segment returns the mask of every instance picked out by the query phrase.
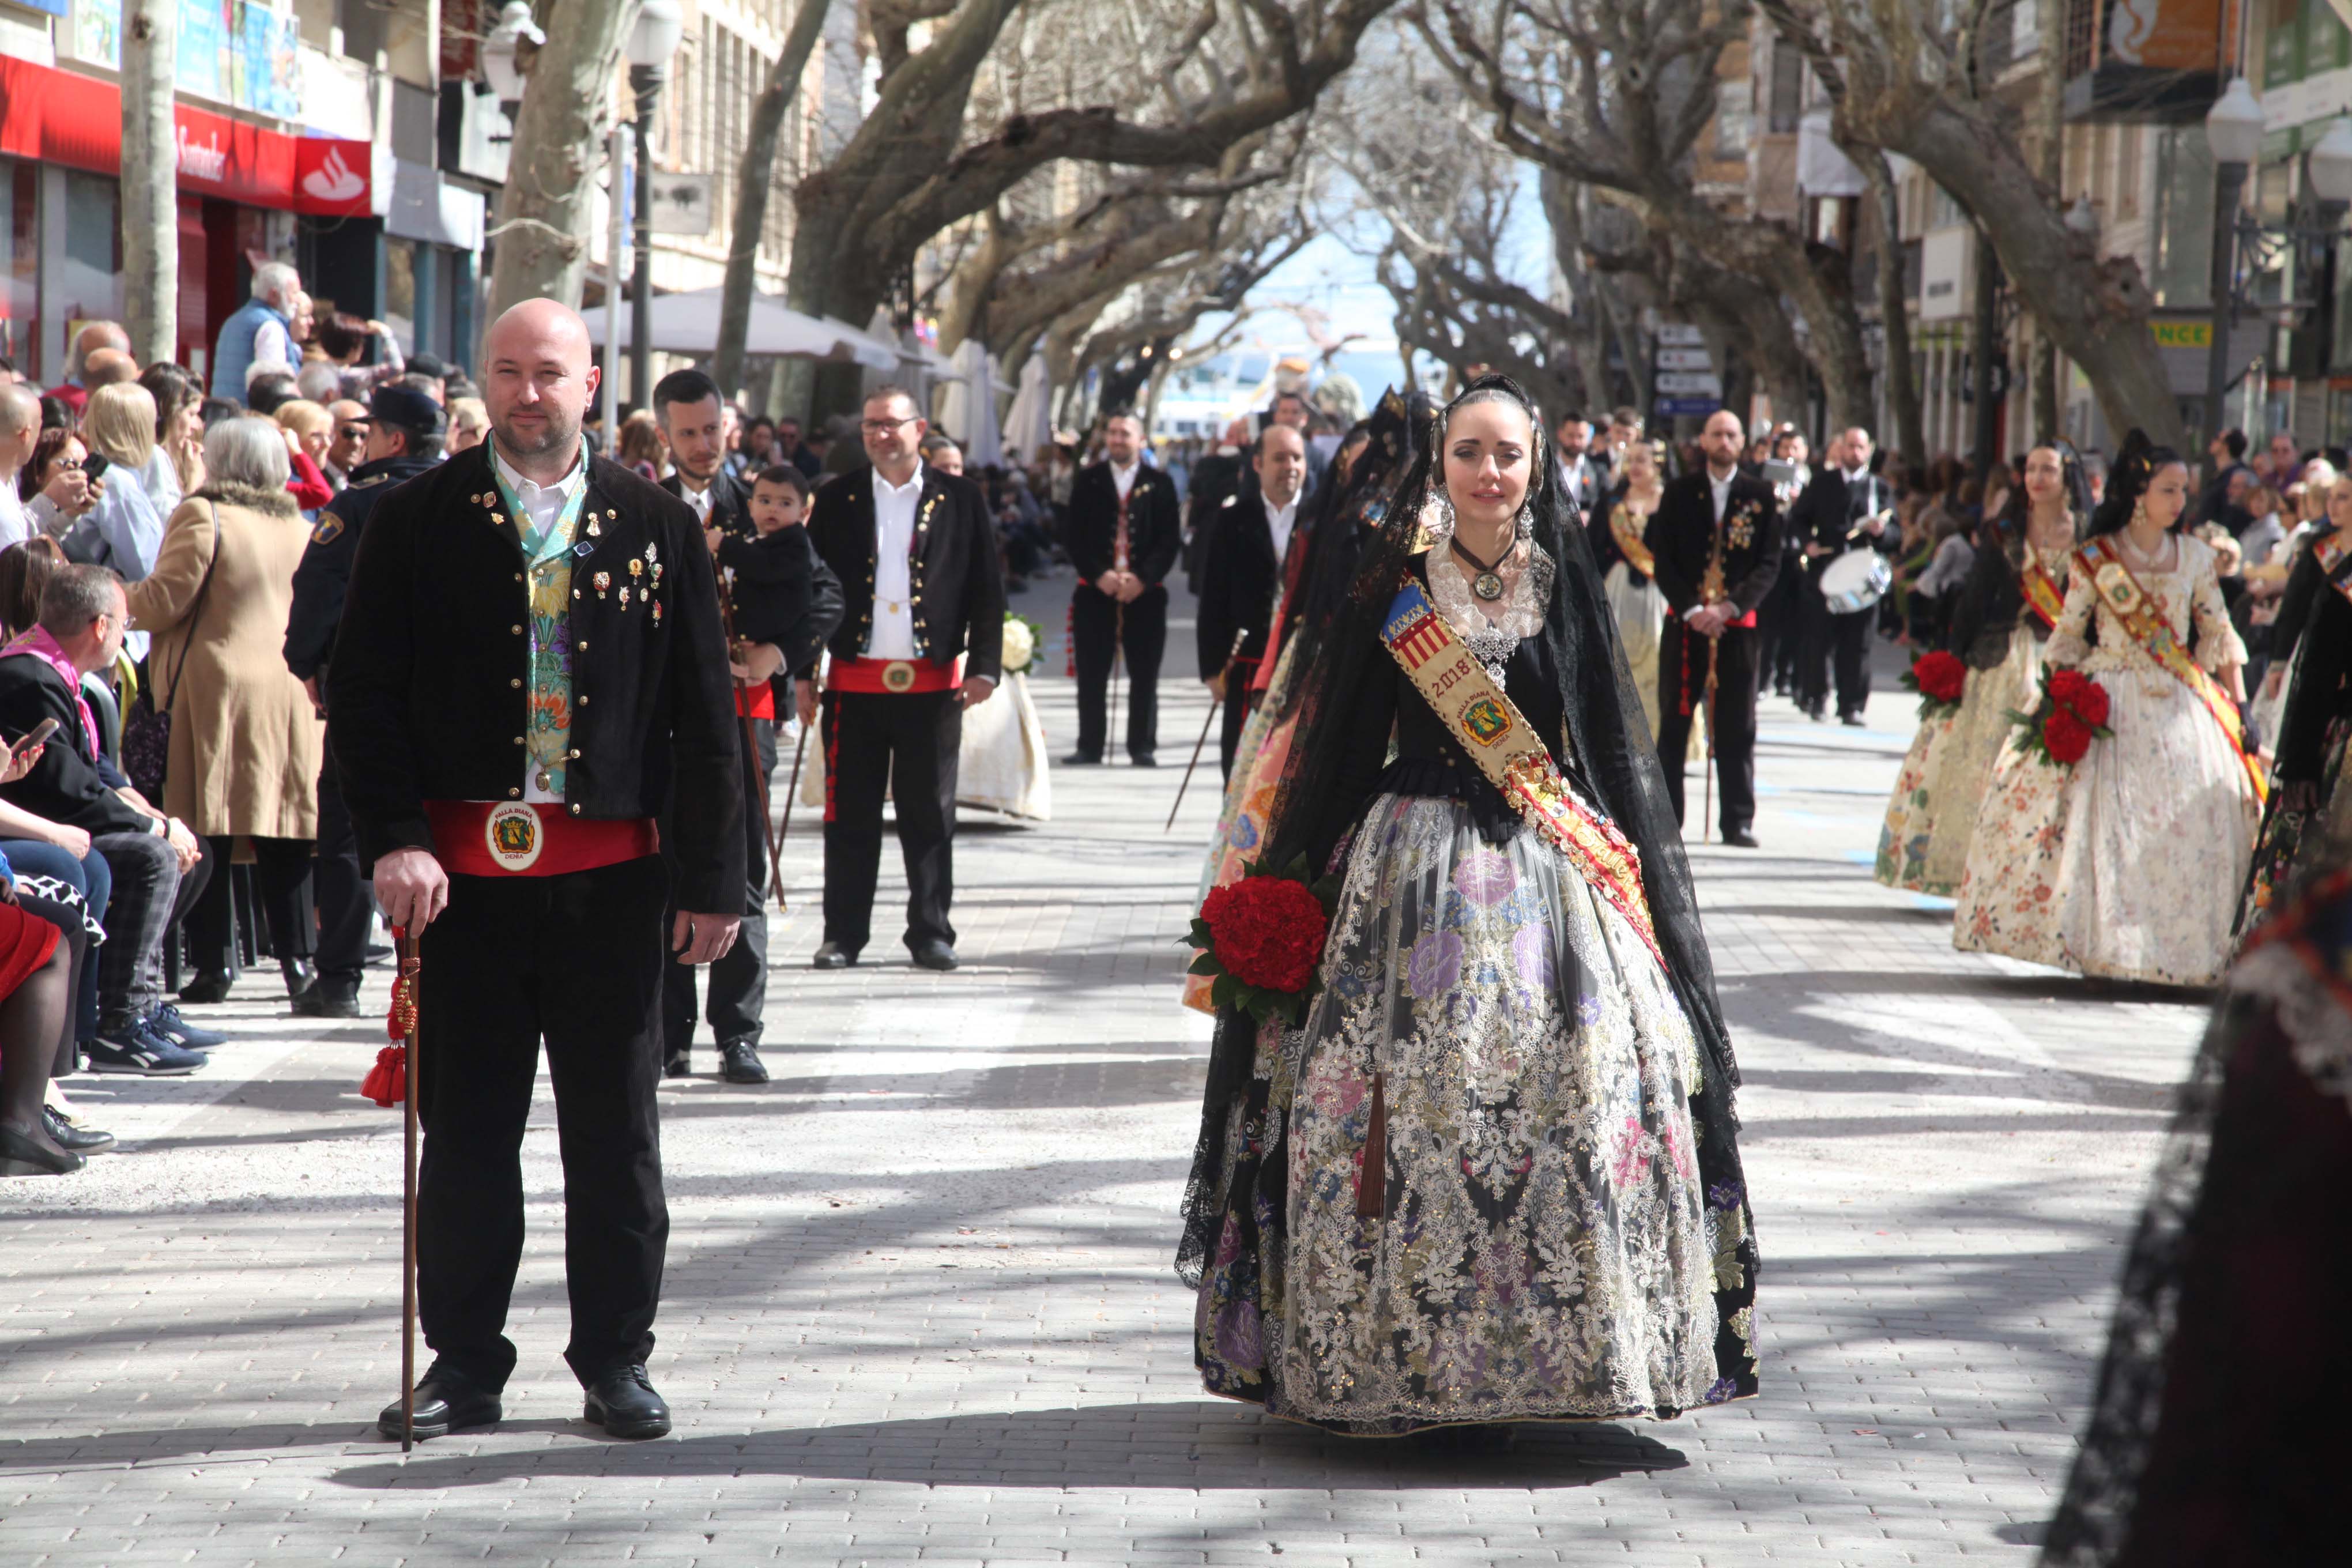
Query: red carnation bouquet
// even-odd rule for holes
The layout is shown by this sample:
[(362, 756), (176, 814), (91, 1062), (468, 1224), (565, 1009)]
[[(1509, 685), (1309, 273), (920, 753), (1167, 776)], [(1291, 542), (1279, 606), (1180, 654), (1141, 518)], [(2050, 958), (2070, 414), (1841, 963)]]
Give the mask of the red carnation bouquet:
[(1302, 857), (1279, 872), (1260, 863), (1244, 863), (1242, 878), (1210, 891), (1183, 942), (1200, 951), (1187, 973), (1212, 977), (1211, 1002), (1216, 1008), (1234, 1007), (1262, 1021), (1275, 1016), (1294, 1026), (1303, 1022), (1305, 1007), (1319, 983), (1318, 973), (1338, 888), (1336, 878), (1310, 886)]
[(1922, 700), (1917, 713), (1923, 721), (1943, 717), (1958, 710), (1964, 694), (1968, 669), (1963, 660), (1950, 652), (1937, 650), (1922, 655), (1901, 679), (1906, 689), (1920, 693)]
[(2086, 754), (2093, 737), (2108, 738), (2114, 733), (2106, 723), (2110, 709), (2109, 695), (2099, 683), (2076, 670), (2044, 668), (2041, 677), (2041, 699), (2031, 713), (2011, 710), (2008, 716), (2019, 728), (2018, 743), (2028, 753), (2054, 766), (2070, 768)]

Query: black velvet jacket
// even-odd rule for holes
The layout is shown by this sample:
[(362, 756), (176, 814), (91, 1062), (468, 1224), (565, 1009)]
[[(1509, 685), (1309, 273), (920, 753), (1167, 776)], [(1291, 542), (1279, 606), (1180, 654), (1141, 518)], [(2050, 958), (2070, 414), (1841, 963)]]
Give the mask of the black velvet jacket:
[[(518, 521), (505, 514), (487, 441), (397, 489), (375, 508), (352, 571), (328, 685), (332, 752), (365, 863), (402, 847), (433, 847), (425, 801), (520, 799), (524, 772), (530, 607)], [(591, 459), (572, 605), (573, 702), (565, 809), (583, 819), (631, 819), (670, 811), (677, 907), (692, 911), (740, 908), (744, 870), (736, 713), (712, 566), (692, 509), (625, 467), (602, 458)], [(598, 572), (632, 589), (630, 604), (592, 591)], [(655, 586), (648, 556), (664, 568)]]
[(1875, 537), (1865, 532), (1848, 537), (1858, 519), (1893, 506), (1895, 493), (1888, 481), (1866, 471), (1861, 483), (1850, 485), (1840, 468), (1831, 466), (1820, 468), (1790, 509), (1786, 528), (1799, 546), (1808, 542), (1822, 544), (1829, 553), (1808, 558), (1811, 571), (1817, 573), (1843, 552), (1866, 545), (1892, 556), (1900, 547), (1900, 531), (1892, 521)]
[[(1262, 495), (1252, 489), (1222, 506), (1213, 522), (1202, 569), (1196, 616), (1197, 666), (1204, 676), (1223, 668), (1232, 657), (1254, 665), (1264, 654), (1281, 575)], [(1302, 496), (1294, 529), (1303, 525), (1307, 510)], [(1234, 654), (1234, 637), (1246, 632), (1238, 655)]]
[[(1506, 801), (1401, 667), (1384, 651), (1382, 675), (1369, 681), (1362, 700), (1352, 714), (1339, 792), (1348, 807), (1338, 819), (1355, 823), (1374, 797), (1382, 794), (1454, 799), (1467, 803), (1483, 837), (1492, 844), (1505, 842), (1521, 829), (1524, 821)], [(1505, 666), (1505, 691), (1565, 772), (1577, 780), (1588, 802), (1595, 797), (1590, 784), (1562, 755), (1564, 719), (1559, 701), (1560, 681), (1544, 637), (1523, 638)], [(1429, 556), (1425, 552), (1412, 558), (1411, 571), (1426, 589)], [(1326, 865), (1333, 844), (1312, 846), (1312, 864)], [(1395, 758), (1387, 760), (1391, 735), (1395, 743)]]
[(805, 528), (794, 526), (766, 535), (730, 535), (720, 542), (718, 565), (735, 574), (731, 595), (736, 638), (743, 642), (775, 644), (785, 659), (783, 677), (812, 675), (821, 651), (844, 617), (844, 594), (838, 578), (818, 555)]
[[(959, 653), (968, 655), (964, 676), (1001, 681), (1005, 593), (997, 536), (982, 490), (970, 481), (924, 464), (910, 576), (913, 626), (919, 649), (931, 662), (949, 665)], [(828, 644), (836, 658), (863, 658), (874, 620), (874, 580), (877, 543), (871, 468), (837, 476), (818, 488), (807, 528), (812, 543), (842, 585), (845, 612)]]
[[(1654, 558), (1656, 581), (1676, 618), (1696, 605), (1717, 529), (1708, 476), (1704, 468), (1668, 482), (1645, 531), (1644, 541)], [(1742, 472), (1734, 474), (1727, 497), (1725, 521), (1725, 579), (1727, 596), (1740, 615), (1756, 610), (1770, 589), (1781, 565), (1781, 521), (1773, 489), (1768, 482)]]
[[(2298, 647), (2289, 668), (2291, 684), (2274, 740), (2275, 774), (2281, 782), (2322, 783), (2327, 731), (2336, 720), (2352, 714), (2352, 604), (2328, 581), (2313, 549), (2302, 550), (2290, 575), (2290, 584), (2302, 586), (2294, 626)], [(2288, 622), (2284, 611), (2277, 625)]]
[[(1128, 502), (1131, 571), (1149, 587), (1157, 586), (1177, 563), (1182, 544), (1182, 522), (1173, 480), (1150, 465), (1139, 463)], [(1113, 566), (1118, 508), (1116, 488), (1108, 461), (1083, 468), (1073, 479), (1066, 533), (1066, 549), (1082, 582), (1091, 584)]]

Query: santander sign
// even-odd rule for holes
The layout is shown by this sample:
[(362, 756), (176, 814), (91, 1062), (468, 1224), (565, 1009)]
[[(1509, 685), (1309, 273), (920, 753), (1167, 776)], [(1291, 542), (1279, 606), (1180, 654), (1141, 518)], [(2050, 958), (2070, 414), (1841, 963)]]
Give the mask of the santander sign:
[(201, 143), (192, 140), (189, 126), (184, 121), (176, 125), (177, 167), (181, 175), (215, 184), (222, 183), (226, 173), (229, 155), (217, 130), (208, 131), (208, 140)]

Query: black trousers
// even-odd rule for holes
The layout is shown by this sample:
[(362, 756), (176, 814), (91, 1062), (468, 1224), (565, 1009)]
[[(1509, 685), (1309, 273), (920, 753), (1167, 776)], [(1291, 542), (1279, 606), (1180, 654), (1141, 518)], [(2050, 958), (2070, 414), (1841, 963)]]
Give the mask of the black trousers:
[(824, 939), (854, 954), (867, 943), (879, 867), (886, 784), (895, 806), (898, 834), (908, 884), (907, 944), (932, 939), (952, 944), (952, 840), (956, 821), (954, 804), (962, 712), (954, 689), (900, 695), (829, 692), (823, 699), (820, 722), (826, 760), (824, 847)]
[(659, 1072), (656, 1016), (667, 936), (660, 927), (669, 879), (660, 857), (648, 856), (593, 870), (545, 877), (451, 876), (448, 909), (423, 932), (419, 984), (419, 1111), (424, 1131), (419, 1195), (419, 1307), (426, 1342), (438, 1356), (492, 1391), (502, 1387), (517, 1359), (504, 1329), (523, 1242), (524, 1198), (520, 1156), (543, 1040), (554, 1092), (565, 1194), (565, 1264), (572, 1327), (565, 1358), (584, 1384), (609, 1367), (649, 1359), (669, 1226), (661, 1173), (656, 1089)]
[(1123, 647), (1129, 680), (1126, 743), (1130, 759), (1156, 752), (1157, 684), (1166, 640), (1168, 595), (1164, 586), (1153, 585), (1121, 610), (1116, 600), (1086, 583), (1073, 592), (1073, 639), (1076, 673), (1079, 729), (1077, 752), (1097, 761), (1107, 752), (1108, 690), (1114, 666), (1114, 644)]
[(1810, 577), (1802, 571), (1801, 556), (1787, 552), (1772, 586), (1758, 608), (1759, 684), (1796, 690), (1799, 657), (1803, 639), (1805, 595), (1813, 589)]
[(313, 876), (319, 922), (317, 966), (320, 983), (347, 986), (359, 984), (363, 973), (366, 942), (373, 911), (372, 888), (361, 873), (356, 834), (342, 797), (331, 756), (322, 769), (318, 786), (318, 838), (314, 846)]
[[(756, 1044), (761, 1035), (767, 977), (767, 798), (763, 784), (774, 773), (777, 756), (774, 722), (769, 719), (750, 720), (756, 752), (744, 759), (746, 886), (739, 939), (730, 952), (709, 966), (707, 1016), (719, 1046), (747, 1039)], [(667, 1056), (683, 1055), (690, 1048), (696, 1029), (697, 986), (695, 967), (671, 959), (663, 967), (662, 1037)], [(674, 905), (665, 910), (663, 928), (667, 932), (677, 911)], [(664, 844), (672, 842), (667, 818), (662, 824)]]
[[(1759, 673), (1759, 637), (1755, 628), (1727, 627), (1717, 640), (1714, 750), (1720, 797), (1718, 823), (1726, 833), (1748, 829), (1755, 812), (1754, 752)], [(1671, 619), (1662, 633), (1659, 672), (1661, 717), (1658, 748), (1678, 825), (1685, 820), (1684, 765), (1693, 725), (1704, 723), (1702, 702), (1706, 678), (1707, 639), (1690, 634), (1678, 619)], [(1687, 650), (1691, 660), (1685, 691), (1685, 657)]]
[(1834, 666), (1836, 707), (1841, 715), (1862, 713), (1869, 695), (1868, 639), (1877, 614), (1874, 606), (1843, 615), (1832, 615), (1816, 583), (1810, 584), (1806, 605), (1808, 642), (1802, 658), (1801, 701), (1816, 712), (1825, 707), (1830, 692), (1830, 673)]
[[(252, 837), (257, 900), (267, 931), (268, 954), (280, 959), (310, 956), (313, 945), (307, 895), (313, 840)], [(227, 835), (205, 838), (207, 858), (215, 864), (215, 873), (188, 913), (186, 926), (191, 959), (200, 973), (235, 973), (236, 954), (234, 934), (234, 879), (230, 874), (235, 838)]]

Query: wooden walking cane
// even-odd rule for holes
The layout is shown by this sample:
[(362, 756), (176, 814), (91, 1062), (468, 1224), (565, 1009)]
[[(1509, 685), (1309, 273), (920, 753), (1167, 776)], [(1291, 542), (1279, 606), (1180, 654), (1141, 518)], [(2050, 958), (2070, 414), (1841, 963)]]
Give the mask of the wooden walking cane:
[[(783, 900), (778, 859), (779, 838), (774, 823), (767, 777), (759, 762), (753, 721), (740, 700), (736, 701), (742, 728), (746, 766), (757, 781), (761, 818), (771, 872), (770, 890), (782, 910)], [(738, 647), (734, 626), (731, 594), (734, 574), (731, 568), (717, 568), (722, 620), (730, 666)], [(738, 692), (749, 689), (730, 680), (730, 691)]]
[(398, 973), (392, 1006), (392, 1021), (402, 1036), (405, 1079), (404, 1098), (404, 1228), (402, 1369), (403, 1454), (410, 1453), (415, 1438), (415, 1340), (417, 1304), (419, 1107), (419, 1069), (417, 991), (421, 964), (418, 941), (401, 927), (394, 931)]
[[(1171, 832), (1182, 799), (1204, 748), (1206, 737), (1225, 697), (1214, 695), (1176, 796), (1163, 833)], [(1224, 668), (1229, 674), (1234, 660), (1247, 637), (1247, 627), (1236, 632)]]

